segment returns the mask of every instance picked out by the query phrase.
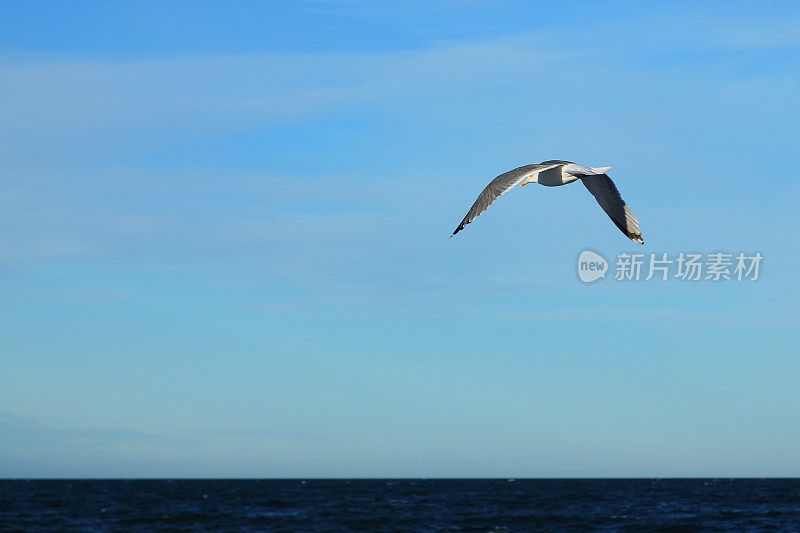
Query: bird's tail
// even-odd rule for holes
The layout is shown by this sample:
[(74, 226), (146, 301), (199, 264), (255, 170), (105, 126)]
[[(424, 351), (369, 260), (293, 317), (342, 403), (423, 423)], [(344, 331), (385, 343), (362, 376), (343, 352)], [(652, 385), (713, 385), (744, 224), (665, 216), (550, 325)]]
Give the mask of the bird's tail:
[(598, 174), (604, 174), (608, 172), (612, 167), (610, 166), (606, 166), (608, 167), (589, 167), (591, 170)]
[(571, 163), (564, 166), (564, 170), (565, 172), (574, 176), (585, 176), (600, 175), (604, 174), (612, 168), (611, 166), (603, 167), (589, 167), (572, 163)]

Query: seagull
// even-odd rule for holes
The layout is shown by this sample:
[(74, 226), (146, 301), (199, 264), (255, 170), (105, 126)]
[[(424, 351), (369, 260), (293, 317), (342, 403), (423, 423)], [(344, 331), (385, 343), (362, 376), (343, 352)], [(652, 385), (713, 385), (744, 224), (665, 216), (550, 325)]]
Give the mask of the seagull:
[(455, 235), (473, 221), (501, 196), (518, 184), (524, 186), (530, 183), (538, 183), (545, 186), (554, 187), (568, 184), (580, 179), (612, 221), (628, 238), (637, 243), (644, 244), (638, 220), (632, 211), (624, 201), (615, 185), (606, 173), (612, 167), (589, 167), (563, 160), (550, 160), (537, 164), (524, 165), (496, 177), (480, 194), (465, 217), (450, 237)]

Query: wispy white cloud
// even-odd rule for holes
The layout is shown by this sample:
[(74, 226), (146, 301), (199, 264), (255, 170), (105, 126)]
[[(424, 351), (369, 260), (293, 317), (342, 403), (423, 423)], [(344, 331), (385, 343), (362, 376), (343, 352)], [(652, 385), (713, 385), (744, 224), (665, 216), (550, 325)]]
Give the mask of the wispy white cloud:
[[(436, 182), (425, 186), (436, 194), (418, 195), (409, 181), (373, 180), (374, 176), (318, 175), (312, 183), (307, 176), (261, 174), (227, 168), (224, 182), (209, 175), (179, 176), (130, 164), (140, 155), (198, 136), (216, 137), (250, 128), (272, 128), (328, 114), (365, 117), (376, 113), (422, 127), (466, 120), (501, 129), (515, 129), (486, 140), (487, 149), (527, 154), (534, 140), (539, 151), (588, 138), (561, 117), (567, 111), (575, 124), (607, 122), (608, 117), (619, 113), (628, 134), (643, 135), (649, 130), (639, 117), (652, 111), (655, 98), (664, 116), (658, 127), (668, 134), (690, 128), (680, 116), (691, 116), (692, 102), (674, 99), (689, 82), (674, 77), (667, 66), (619, 70), (618, 58), (660, 52), (662, 45), (682, 39), (688, 48), (714, 46), (736, 50), (750, 43), (757, 48), (773, 40), (776, 45), (791, 47), (797, 38), (776, 20), (762, 20), (743, 28), (741, 21), (718, 21), (698, 37), (690, 30), (702, 24), (681, 15), (653, 29), (645, 26), (583, 28), (583, 37), (565, 42), (554, 29), (475, 42), (440, 43), (425, 49), (368, 53), (280, 54), (192, 57), (104, 63), (77, 58), (43, 58), (33, 61), (6, 56), (0, 63), (0, 135), (7, 147), (0, 184), (0, 258), (7, 266), (27, 261), (131, 254), (172, 260), (250, 256), (259, 250), (291, 268), (332, 269), (346, 255), (363, 257), (387, 235), (411, 241), (420, 220), (432, 221), (430, 207), (449, 190)], [(701, 95), (734, 102), (756, 100), (765, 81), (704, 79), (715, 90)], [(782, 105), (782, 95), (794, 94), (797, 82), (769, 80), (773, 106)], [(649, 79), (656, 68), (668, 69), (664, 77)], [(546, 138), (535, 130), (545, 127), (554, 130)], [(551, 95), (571, 92), (567, 103)], [(340, 248), (320, 246), (334, 237)], [(669, 31), (678, 24), (687, 32)], [(524, 125), (534, 115), (537, 124)]]
[(0, 117), (0, 135), (46, 135), (60, 132), (74, 136), (88, 133), (119, 134), (196, 129), (241, 127), (254, 124), (268, 124), (355, 105), (381, 105), (383, 98), (448, 90), (476, 76), (522, 68), (530, 68), (559, 59), (554, 53), (544, 54), (524, 45), (528, 37), (516, 38), (478, 45), (444, 45), (432, 49), (382, 53), (336, 54), (254, 55), (194, 57), (114, 63), (104, 63), (71, 58), (28, 64), (7, 59), (0, 64), (0, 90), (4, 103)]
[[(87, 60), (79, 57), (54, 57), (6, 56), (0, 59), (0, 136), (16, 153), (47, 158), (80, 142), (85, 153), (95, 147), (98, 152), (152, 146), (167, 139), (275, 125), (327, 113), (355, 110), (405, 108), (415, 100), (457, 96), (466, 90), (480, 97), (480, 84), (511, 85), (546, 83), (554, 77), (566, 84), (587, 82), (598, 73), (586, 69), (620, 57), (635, 57), (679, 51), (791, 49), (799, 47), (795, 20), (765, 19), (744, 23), (740, 20), (720, 19), (711, 24), (679, 15), (651, 24), (581, 28), (580, 39), (563, 40), (560, 30), (550, 28), (478, 42), (442, 42), (424, 49), (367, 53), (274, 54), (185, 57), (116, 62)], [(111, 148), (108, 138), (126, 142)]]
[(7, 412), (0, 412), (0, 477), (36, 476), (104, 476), (135, 475), (136, 469), (131, 463), (138, 457), (146, 456), (160, 450), (171, 449), (175, 450), (195, 447), (196, 443), (186, 438), (118, 427), (100, 427), (80, 426), (41, 420), (35, 417), (15, 415)]
[[(142, 475), (140, 466), (163, 463), (161, 475), (186, 475), (185, 462), (198, 461), (198, 456), (202, 456), (204, 461), (220, 460), (224, 455), (220, 449), (242, 449), (249, 458), (254, 453), (267, 455), (270, 447), (281, 450), (289, 446), (315, 446), (326, 441), (326, 437), (319, 434), (288, 430), (270, 429), (227, 429), (182, 431), (172, 431), (168, 434), (121, 427), (108, 427), (27, 416), (0, 411), (0, 477), (37, 476), (93, 477), (114, 476), (137, 477)], [(232, 466), (227, 472), (235, 471)]]

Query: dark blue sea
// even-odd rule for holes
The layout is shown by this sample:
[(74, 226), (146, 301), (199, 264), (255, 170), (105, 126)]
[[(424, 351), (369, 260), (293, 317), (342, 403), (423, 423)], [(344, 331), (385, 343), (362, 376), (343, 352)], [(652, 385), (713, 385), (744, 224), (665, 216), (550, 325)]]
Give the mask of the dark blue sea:
[(800, 531), (800, 479), (674, 479), (542, 480), (538, 479), (500, 480), (400, 480), (0, 480), (0, 531), (298, 531), (303, 532), (378, 531), (582, 531), (586, 530), (633, 531)]

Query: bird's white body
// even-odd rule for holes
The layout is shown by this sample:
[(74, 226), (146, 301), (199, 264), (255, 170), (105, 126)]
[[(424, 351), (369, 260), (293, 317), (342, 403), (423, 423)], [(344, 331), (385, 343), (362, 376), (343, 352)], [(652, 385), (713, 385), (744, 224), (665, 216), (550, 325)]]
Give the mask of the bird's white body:
[(572, 163), (571, 164), (561, 165), (546, 169), (533, 175), (522, 182), (523, 186), (529, 183), (538, 183), (542, 185), (551, 187), (565, 185), (571, 183), (584, 176), (603, 174), (612, 168), (610, 167), (588, 167)]

